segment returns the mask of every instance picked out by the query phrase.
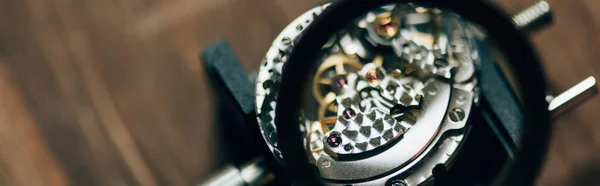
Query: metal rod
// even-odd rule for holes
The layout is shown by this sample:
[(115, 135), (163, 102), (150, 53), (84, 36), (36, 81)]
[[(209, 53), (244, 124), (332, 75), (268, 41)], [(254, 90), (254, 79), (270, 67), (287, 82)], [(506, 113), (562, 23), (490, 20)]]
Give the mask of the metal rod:
[(198, 184), (198, 186), (234, 186), (257, 185), (263, 185), (273, 179), (272, 173), (268, 171), (266, 166), (264, 157), (253, 159), (253, 160), (243, 166), (239, 168), (232, 165), (228, 165), (222, 168), (214, 174), (208, 179), (202, 183)]
[(198, 186), (222, 186), (220, 185), (227, 186), (243, 186), (246, 184), (240, 175), (240, 171), (237, 168), (232, 165), (228, 165), (224, 167), (223, 167), (217, 172), (213, 174), (210, 178), (202, 183), (198, 184)]
[(581, 82), (559, 95), (555, 97), (550, 101), (549, 105), (548, 110), (551, 111), (552, 117), (555, 117), (561, 114), (597, 94), (598, 92), (596, 84), (596, 81), (594, 77), (590, 76)]

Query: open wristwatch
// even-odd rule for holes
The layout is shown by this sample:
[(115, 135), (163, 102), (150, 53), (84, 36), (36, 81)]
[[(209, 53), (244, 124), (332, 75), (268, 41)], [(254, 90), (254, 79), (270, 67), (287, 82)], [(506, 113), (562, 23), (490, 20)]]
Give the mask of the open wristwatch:
[[(334, 36), (323, 47), (309, 85), (301, 85), (312, 92), (303, 100), (302, 115), (300, 125), (303, 132), (304, 144), (311, 163), (318, 167), (323, 178), (333, 180), (363, 180), (390, 172), (405, 164), (404, 168), (395, 172), (406, 172), (409, 167), (412, 174), (403, 180), (408, 184), (418, 184), (428, 179), (434, 166), (450, 161), (468, 132), (466, 122), (472, 106), (477, 100), (477, 79), (475, 75), (479, 60), (474, 34), (468, 29), (469, 25), (457, 15), (437, 9), (421, 7), (412, 4), (383, 6), (368, 13)], [(278, 136), (275, 126), (275, 108), (282, 69), (294, 43), (300, 37), (303, 30), (327, 5), (312, 9), (293, 21), (277, 38), (268, 52), (259, 72), (256, 89), (257, 115), (265, 140), (277, 158), (283, 158), (278, 148)]]
[[(513, 176), (508, 170), (523, 167), (524, 175), (535, 175), (543, 157), (549, 124), (545, 121), (576, 104), (570, 101), (595, 91), (595, 79), (591, 77), (559, 96), (545, 98), (544, 81), (534, 53), (521, 32), (534, 32), (550, 15), (550, 6), (544, 0), (506, 21), (487, 2), (473, 1), (446, 2), (434, 0), (414, 1), (376, 1), (343, 0), (316, 7), (300, 15), (277, 36), (261, 64), (255, 87), (255, 112), (261, 134), (275, 161), (282, 164), (287, 175), (297, 184), (354, 185), (386, 185), (403, 186), (426, 185), (476, 185), (530, 183), (533, 177), (521, 178)], [(537, 133), (528, 132), (534, 118), (539, 120)], [(509, 74), (516, 74), (520, 86), (510, 85)], [(499, 177), (528, 181), (499, 182)], [(520, 69), (513, 67), (516, 62), (530, 61)], [(494, 23), (484, 22), (477, 14)], [(252, 184), (248, 180), (240, 179), (246, 184)], [(529, 147), (538, 144), (539, 149)]]

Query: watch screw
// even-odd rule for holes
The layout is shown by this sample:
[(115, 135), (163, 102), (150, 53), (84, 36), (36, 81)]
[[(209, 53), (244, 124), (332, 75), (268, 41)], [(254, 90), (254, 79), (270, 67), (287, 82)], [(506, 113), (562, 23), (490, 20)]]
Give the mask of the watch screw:
[(464, 120), (464, 119), (466, 115), (464, 111), (462, 109), (458, 108), (454, 108), (449, 114), (449, 118), (454, 122), (458, 122)]

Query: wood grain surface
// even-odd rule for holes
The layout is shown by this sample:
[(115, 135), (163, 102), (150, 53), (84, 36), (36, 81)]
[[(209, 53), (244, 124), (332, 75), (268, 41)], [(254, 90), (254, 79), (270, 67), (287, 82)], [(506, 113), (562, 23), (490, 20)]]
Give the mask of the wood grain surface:
[[(256, 69), (273, 39), (286, 24), (306, 10), (325, 1), (319, 0), (294, 1), (290, 0), (50, 0), (43, 1), (25, 0), (0, 0), (0, 185), (145, 185), (191, 185), (203, 179), (221, 163), (214, 134), (213, 98), (207, 78), (198, 56), (203, 48), (216, 39), (225, 38), (229, 41), (247, 70)], [(554, 8), (554, 25), (532, 36), (532, 40), (538, 48), (553, 91), (560, 93), (591, 74), (600, 78), (600, 0), (548, 0)], [(600, 96), (555, 119), (551, 146), (544, 168), (537, 185), (598, 185), (600, 172)], [(512, 14), (532, 4), (536, 0), (498, 0), (498, 4)]]

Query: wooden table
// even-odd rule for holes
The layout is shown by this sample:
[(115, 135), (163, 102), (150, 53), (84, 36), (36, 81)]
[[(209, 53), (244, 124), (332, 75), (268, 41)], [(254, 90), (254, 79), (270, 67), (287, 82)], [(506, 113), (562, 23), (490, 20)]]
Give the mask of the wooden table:
[[(296, 16), (323, 1), (257, 0), (52, 0), (43, 1), (22, 0), (0, 0), (0, 185), (190, 185), (206, 177), (209, 172), (224, 161), (216, 151), (218, 142), (214, 141), (213, 110), (214, 99), (203, 68), (197, 57), (204, 46), (221, 37), (228, 39), (247, 70), (256, 69), (272, 40), (284, 26)], [(552, 90), (560, 93), (589, 75), (600, 76), (600, 0), (548, 0), (555, 10), (554, 25), (532, 37), (542, 57)], [(599, 121), (600, 98), (597, 97), (556, 119), (550, 150), (545, 167), (539, 178), (538, 185), (596, 185), (600, 169), (600, 129)], [(534, 0), (499, 0), (499, 4), (513, 14), (534, 3)]]

